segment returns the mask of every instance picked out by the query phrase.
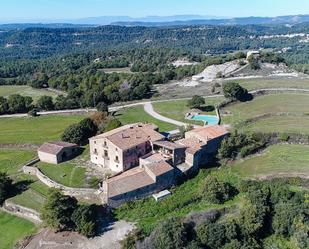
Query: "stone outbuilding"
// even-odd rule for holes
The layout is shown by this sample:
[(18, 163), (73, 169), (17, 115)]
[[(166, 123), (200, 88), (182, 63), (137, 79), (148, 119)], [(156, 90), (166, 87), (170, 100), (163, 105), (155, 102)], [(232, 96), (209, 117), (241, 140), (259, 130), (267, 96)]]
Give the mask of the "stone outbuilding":
[(38, 150), (38, 156), (41, 161), (44, 162), (52, 164), (58, 164), (67, 160), (71, 158), (77, 154), (78, 150), (78, 146), (75, 144), (59, 141), (55, 141), (57, 142), (48, 142), (43, 144)]

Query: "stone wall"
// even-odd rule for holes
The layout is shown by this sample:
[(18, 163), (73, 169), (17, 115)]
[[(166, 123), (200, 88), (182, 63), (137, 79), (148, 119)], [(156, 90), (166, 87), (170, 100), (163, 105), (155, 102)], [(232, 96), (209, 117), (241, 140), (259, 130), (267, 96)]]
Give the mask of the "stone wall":
[(41, 223), (42, 221), (40, 218), (40, 214), (36, 211), (32, 209), (21, 206), (13, 203), (7, 200), (6, 200), (3, 205), (3, 208), (8, 212), (13, 214), (31, 221), (37, 223)]
[(81, 198), (86, 199), (90, 198), (94, 196), (98, 196), (100, 193), (100, 191), (96, 189), (82, 188), (73, 188), (67, 187), (54, 181), (42, 173), (38, 168), (24, 165), (26, 166), (23, 166), (23, 172), (26, 174), (34, 175), (35, 176), (44, 184), (51, 188), (54, 188), (62, 190), (63, 194), (76, 197), (77, 198)]

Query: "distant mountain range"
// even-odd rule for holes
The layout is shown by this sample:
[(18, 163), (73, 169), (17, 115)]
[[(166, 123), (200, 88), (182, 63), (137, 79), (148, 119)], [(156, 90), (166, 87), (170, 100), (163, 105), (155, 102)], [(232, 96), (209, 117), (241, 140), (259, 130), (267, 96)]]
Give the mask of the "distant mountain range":
[(112, 25), (129, 26), (149, 26), (147, 27), (156, 26), (179, 26), (184, 25), (182, 26), (189, 25), (248, 25), (253, 24), (251, 25), (274, 24), (295, 24), (300, 23), (309, 22), (309, 15), (290, 15), (292, 16), (268, 17), (254, 17), (232, 18), (227, 18), (219, 19), (221, 18), (211, 19), (200, 19), (182, 20), (150, 22), (134, 21), (136, 22), (113, 22)]
[(150, 16), (139, 18), (134, 18), (127, 16), (112, 16), (92, 17), (80, 19), (70, 20), (41, 21), (33, 22), (30, 20), (26, 23), (18, 23), (0, 24), (0, 29), (22, 29), (34, 27), (38, 28), (61, 28), (84, 27), (108, 25), (131, 26), (161, 27), (164, 26), (179, 26), (202, 25), (255, 25), (288, 24), (292, 25), (299, 23), (309, 22), (309, 14), (307, 15), (295, 15), (275, 17), (252, 17), (230, 18), (226, 18), (211, 16), (187, 15), (165, 16)]

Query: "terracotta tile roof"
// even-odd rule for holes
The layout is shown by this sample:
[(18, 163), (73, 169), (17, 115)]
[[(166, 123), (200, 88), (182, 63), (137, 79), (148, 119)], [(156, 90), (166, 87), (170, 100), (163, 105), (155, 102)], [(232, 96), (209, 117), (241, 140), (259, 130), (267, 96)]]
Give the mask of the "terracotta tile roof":
[(121, 174), (117, 176), (111, 178), (107, 180), (108, 190), (108, 197), (112, 197), (116, 196), (133, 191), (138, 189), (155, 183), (155, 182), (146, 172), (144, 168), (136, 167)]
[(180, 140), (179, 140), (175, 142), (178, 143), (187, 147), (186, 152), (188, 152), (192, 154), (194, 154), (201, 149), (202, 145), (203, 146), (207, 144), (198, 139), (194, 137), (190, 137), (192, 138), (187, 138)]
[(184, 148), (184, 146), (180, 144), (175, 143), (167, 141), (157, 141), (152, 144), (157, 145), (158, 145), (158, 146), (172, 150), (178, 149), (180, 148)]
[(146, 168), (152, 172), (155, 176), (159, 176), (171, 171), (175, 170), (174, 169), (172, 166), (165, 161), (159, 161), (161, 162), (150, 163), (152, 164), (148, 164), (144, 167)]
[(198, 128), (190, 131), (187, 133), (192, 134), (196, 134), (201, 137), (208, 140), (214, 139), (220, 137), (229, 133), (225, 128), (219, 125), (214, 125), (216, 126), (211, 126)]
[(158, 162), (163, 161), (169, 160), (171, 157), (172, 156), (167, 156), (160, 153), (150, 153), (140, 158), (150, 163)]
[(56, 155), (61, 152), (62, 149), (67, 148), (74, 147), (78, 145), (70, 143), (60, 141), (56, 141), (54, 142), (49, 142), (45, 143), (41, 146), (39, 147), (38, 151), (50, 154)]
[(149, 124), (135, 124), (131, 125), (127, 125), (108, 132), (92, 138), (90, 139), (96, 139), (105, 138), (109, 140), (115, 145), (121, 149), (124, 150), (131, 148), (146, 142), (149, 141), (156, 141), (164, 139), (164, 138), (165, 137), (155, 130), (157, 127), (153, 125)]

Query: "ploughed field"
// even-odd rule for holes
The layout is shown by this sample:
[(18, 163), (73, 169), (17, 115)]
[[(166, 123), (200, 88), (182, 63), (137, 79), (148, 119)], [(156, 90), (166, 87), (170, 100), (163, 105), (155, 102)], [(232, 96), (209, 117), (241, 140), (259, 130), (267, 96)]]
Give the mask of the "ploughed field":
[(222, 110), (222, 122), (225, 124), (229, 124), (238, 129), (246, 131), (246, 130), (262, 132), (287, 132), (305, 134), (309, 133), (308, 125), (309, 119), (309, 94), (298, 94), (291, 93), (287, 94), (270, 94), (256, 97), (251, 101), (229, 105)]

